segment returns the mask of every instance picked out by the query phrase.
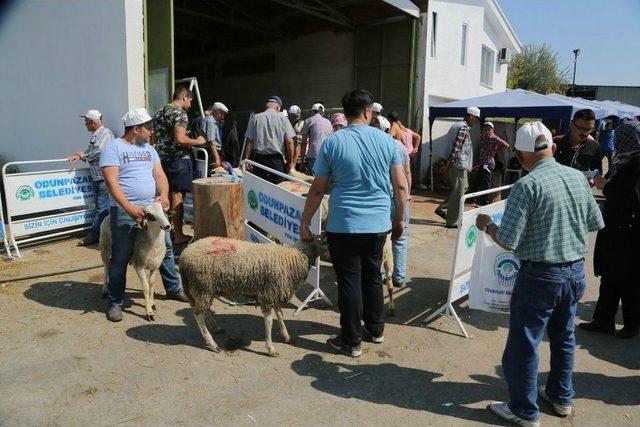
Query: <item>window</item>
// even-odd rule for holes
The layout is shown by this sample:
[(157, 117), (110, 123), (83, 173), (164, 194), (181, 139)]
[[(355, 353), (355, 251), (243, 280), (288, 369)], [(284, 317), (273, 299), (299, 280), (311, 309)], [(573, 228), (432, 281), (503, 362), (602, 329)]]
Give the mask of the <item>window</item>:
[(437, 38), (436, 40), (437, 32), (437, 14), (436, 12), (432, 12), (432, 19), (431, 40), (431, 45), (430, 56), (433, 58), (437, 57), (436, 56), (436, 44)]
[(464, 23), (462, 25), (461, 50), (460, 64), (462, 65), (466, 65), (467, 47), (467, 46), (468, 24)]
[(483, 44), (482, 48), (481, 61), (481, 71), (480, 82), (485, 85), (491, 87), (493, 83), (494, 65), (494, 52), (485, 46)]

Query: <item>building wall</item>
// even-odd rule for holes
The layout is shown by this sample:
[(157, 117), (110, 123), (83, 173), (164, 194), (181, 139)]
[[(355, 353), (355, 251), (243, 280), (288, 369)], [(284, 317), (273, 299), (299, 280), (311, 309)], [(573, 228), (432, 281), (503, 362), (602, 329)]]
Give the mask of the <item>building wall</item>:
[(0, 128), (4, 130), (0, 143), (0, 155), (10, 160), (39, 160), (65, 157), (78, 150), (86, 148), (89, 136), (80, 115), (92, 108), (99, 108), (104, 114), (104, 123), (117, 134), (122, 132), (121, 118), (129, 107), (144, 106), (144, 78), (142, 16), (142, 0), (85, 0), (81, 1), (55, 0), (19, 0), (8, 8), (0, 32), (0, 92), (5, 100), (0, 106)]
[(617, 101), (640, 107), (640, 87), (608, 86), (597, 86), (597, 100), (606, 100)]

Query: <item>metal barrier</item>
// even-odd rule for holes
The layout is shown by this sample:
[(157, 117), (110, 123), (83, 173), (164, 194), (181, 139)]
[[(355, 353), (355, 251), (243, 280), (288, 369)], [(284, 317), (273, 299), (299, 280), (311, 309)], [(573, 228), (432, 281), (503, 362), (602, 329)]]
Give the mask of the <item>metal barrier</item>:
[(66, 169), (44, 170), (29, 172), (7, 173), (7, 167), (21, 165), (40, 165), (60, 163), (68, 163), (67, 159), (11, 162), (4, 165), (2, 169), (7, 211), (7, 224), (11, 243), (20, 258), (18, 242), (23, 243), (41, 240), (69, 234), (90, 228), (94, 217), (95, 197), (91, 175), (88, 167)]
[[(192, 151), (194, 155), (194, 179), (196, 179), (208, 177), (208, 168), (209, 166), (208, 153), (206, 149), (199, 147), (193, 147)], [(185, 197), (183, 203), (183, 220), (189, 223), (193, 223), (193, 197), (191, 192), (185, 194)]]
[(5, 230), (5, 226), (3, 212), (3, 206), (4, 206), (2, 198), (0, 196), (0, 237), (2, 237), (3, 242), (5, 251), (9, 257), (12, 257), (10, 247)]

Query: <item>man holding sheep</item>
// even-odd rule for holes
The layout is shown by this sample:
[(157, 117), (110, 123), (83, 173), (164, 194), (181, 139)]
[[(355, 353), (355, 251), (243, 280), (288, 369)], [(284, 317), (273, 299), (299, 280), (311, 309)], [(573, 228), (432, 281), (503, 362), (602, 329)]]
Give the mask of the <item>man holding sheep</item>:
[[(109, 142), (102, 151), (100, 165), (111, 199), (111, 206), (110, 210), (112, 243), (111, 256), (108, 273), (108, 297), (111, 303), (107, 313), (108, 320), (116, 322), (122, 320), (122, 305), (125, 291), (127, 266), (132, 254), (137, 228), (145, 216), (143, 208), (157, 199), (165, 209), (169, 208), (168, 192), (169, 186), (167, 178), (163, 171), (157, 151), (147, 143), (153, 131), (152, 120), (145, 108), (138, 108), (129, 111), (123, 118), (125, 129), (124, 135)], [(166, 254), (159, 269), (168, 299), (187, 301), (178, 277), (169, 233), (165, 234)]]
[[(301, 238), (305, 240), (313, 239), (309, 224), (323, 197), (330, 180), (332, 185), (327, 227), (327, 240), (338, 283), (340, 318), (341, 330), (340, 335), (329, 338), (328, 344), (340, 352), (352, 357), (358, 357), (362, 354), (361, 343), (363, 337), (375, 343), (383, 343), (384, 319), (384, 302), (382, 280), (380, 272), (383, 247), (390, 229), (394, 240), (402, 236), (407, 195), (408, 191), (399, 153), (391, 137), (378, 129), (371, 127), (373, 96), (366, 91), (355, 89), (344, 94), (342, 105), (349, 125), (325, 140), (314, 165), (314, 180), (308, 194), (301, 222)], [(393, 186), (395, 215), (392, 223), (390, 210), (391, 202), (389, 179)]]

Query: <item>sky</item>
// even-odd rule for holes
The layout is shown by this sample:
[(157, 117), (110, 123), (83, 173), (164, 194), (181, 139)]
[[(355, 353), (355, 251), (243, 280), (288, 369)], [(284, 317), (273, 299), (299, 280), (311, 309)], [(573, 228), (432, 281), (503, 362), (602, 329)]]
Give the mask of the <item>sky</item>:
[(539, 44), (546, 43), (560, 55), (560, 68), (569, 67), (569, 81), (573, 78), (573, 49), (580, 48), (577, 64), (576, 85), (640, 86), (640, 0), (498, 0), (511, 25), (516, 32), (522, 44)]

